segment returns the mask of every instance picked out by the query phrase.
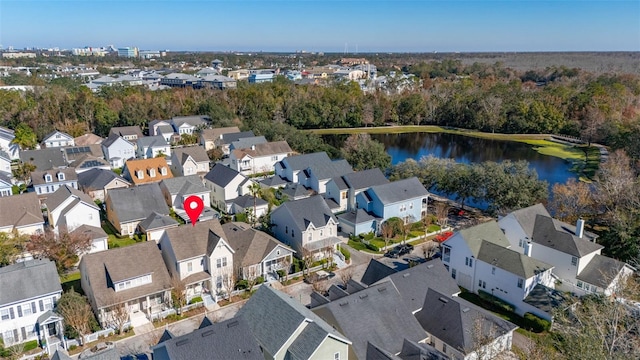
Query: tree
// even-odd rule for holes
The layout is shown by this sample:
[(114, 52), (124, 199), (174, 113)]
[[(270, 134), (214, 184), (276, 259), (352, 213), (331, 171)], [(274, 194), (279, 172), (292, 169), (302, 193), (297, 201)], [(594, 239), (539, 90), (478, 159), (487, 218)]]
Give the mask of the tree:
[(425, 239), (428, 233), (429, 229), (429, 228), (433, 222), (433, 217), (425, 212), (425, 214), (422, 218), (421, 220), (423, 227), (424, 225)]
[(16, 261), (24, 251), (29, 236), (20, 234), (16, 229), (12, 233), (0, 231), (0, 267), (10, 265), (16, 262)]
[(249, 190), (253, 198), (253, 211), (250, 215), (250, 219), (252, 223), (252, 226), (255, 227), (257, 218), (257, 199), (260, 195), (262, 190), (261, 185), (257, 182), (251, 182), (253, 183), (249, 186)]
[(24, 123), (19, 123), (16, 127), (14, 131), (14, 135), (15, 137), (12, 141), (12, 143), (18, 145), (22, 149), (34, 149), (37, 144), (37, 139), (36, 135), (33, 130), (30, 126)]
[(450, 208), (448, 204), (444, 202), (438, 202), (435, 206), (435, 215), (437, 219), (440, 226), (440, 232), (447, 226), (448, 220), (448, 216), (449, 210)]
[(393, 238), (395, 232), (394, 227), (389, 221), (385, 221), (381, 226), (381, 234), (385, 243), (385, 249), (388, 248), (391, 238)]
[(552, 189), (552, 199), (549, 205), (554, 217), (562, 221), (569, 223), (575, 223), (579, 217), (586, 217), (592, 214), (594, 210), (593, 194), (594, 190), (592, 185), (582, 182), (577, 181), (571, 177), (566, 184), (555, 184)]
[(79, 233), (69, 233), (65, 228), (60, 228), (57, 233), (51, 230), (47, 230), (43, 233), (36, 234), (32, 235), (30, 240), (26, 245), (26, 249), (37, 258), (47, 258), (55, 262), (59, 274), (63, 274), (75, 266), (78, 262), (80, 255), (89, 251), (91, 247), (92, 241), (90, 235)]
[(123, 333), (125, 324), (129, 321), (130, 317), (129, 308), (128, 308), (126, 299), (122, 296), (113, 292), (110, 297), (110, 303), (114, 304), (109, 308), (108, 313), (108, 322), (114, 327), (117, 334)]
[(310, 250), (303, 246), (302, 249), (302, 259), (304, 267), (303, 270), (303, 276), (308, 276), (309, 274), (309, 270), (314, 261), (314, 256), (312, 252)]
[[(14, 177), (18, 180), (27, 185), (31, 178), (31, 173), (36, 170), (36, 166), (30, 162), (23, 162), (18, 164), (12, 172)], [(20, 193), (24, 192), (22, 187)]]
[(222, 159), (224, 155), (224, 152), (222, 151), (223, 150), (217, 147), (207, 151), (207, 154), (210, 160), (213, 161), (217, 161)]
[(407, 218), (403, 220), (405, 221), (402, 223), (403, 243), (403, 244), (406, 243), (408, 235), (411, 233), (413, 222), (414, 219), (412, 215)]
[(423, 243), (422, 242), (421, 249), (422, 251), (425, 259), (429, 259), (433, 257), (435, 254), (439, 246), (436, 242), (432, 241), (427, 241)]
[(72, 289), (62, 295), (58, 301), (57, 306), (57, 311), (64, 319), (65, 324), (74, 329), (79, 335), (78, 340), (82, 346), (84, 343), (84, 335), (88, 334), (91, 329), (90, 324), (94, 317), (92, 310), (87, 298), (77, 293)]
[(340, 280), (342, 284), (343, 289), (346, 289), (347, 287), (348, 282), (352, 279), (354, 275), (354, 271), (352, 267), (347, 267), (345, 268), (340, 270), (339, 275)]
[(383, 171), (390, 167), (391, 163), (391, 157), (385, 150), (383, 144), (372, 139), (369, 134), (363, 133), (351, 135), (346, 141), (341, 151), (343, 156), (356, 171), (378, 168)]
[(170, 281), (172, 289), (171, 290), (171, 298), (173, 306), (176, 310), (178, 315), (182, 315), (182, 308), (187, 305), (187, 300), (186, 285), (184, 281), (178, 277), (180, 275), (172, 275)]
[(234, 290), (236, 282), (238, 278), (239, 270), (229, 266), (224, 267), (218, 272), (218, 276), (221, 276), (222, 280), (222, 285), (228, 301), (232, 300), (231, 299), (232, 293)]

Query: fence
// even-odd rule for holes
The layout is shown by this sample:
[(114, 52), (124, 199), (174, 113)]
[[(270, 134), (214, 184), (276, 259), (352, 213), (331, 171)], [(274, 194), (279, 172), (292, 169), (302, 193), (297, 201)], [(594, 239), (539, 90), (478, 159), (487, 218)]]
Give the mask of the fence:
[[(108, 329), (101, 330), (97, 332), (90, 334), (84, 336), (84, 344), (96, 341), (101, 337), (106, 337), (110, 335), (115, 333), (115, 330), (110, 328), (106, 328)], [(129, 326), (131, 326), (127, 324), (125, 324), (125, 328)], [(67, 345), (71, 345), (70, 340)]]
[(172, 308), (171, 308), (158, 313), (151, 314), (150, 319), (151, 322), (163, 319), (170, 315), (175, 314), (176, 314), (176, 310)]
[[(442, 229), (434, 232), (428, 233), (425, 235), (421, 235), (417, 237), (407, 239), (404, 243), (407, 243), (418, 240), (425, 239), (431, 236), (433, 236), (440, 233), (452, 230), (450, 227), (446, 227)], [(384, 252), (389, 249), (391, 249), (402, 244), (403, 243), (395, 243), (379, 248), (379, 252)]]

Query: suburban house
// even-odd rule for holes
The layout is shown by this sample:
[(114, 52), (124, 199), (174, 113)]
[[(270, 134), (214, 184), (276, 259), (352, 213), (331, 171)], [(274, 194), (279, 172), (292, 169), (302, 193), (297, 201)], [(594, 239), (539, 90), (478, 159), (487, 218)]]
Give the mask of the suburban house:
[(432, 289), (428, 289), (422, 309), (414, 315), (428, 335), (427, 343), (446, 355), (451, 359), (478, 360), (488, 360), (496, 358), (497, 354), (511, 350), (513, 333), (517, 326), (492, 314), (485, 310), (458, 297), (451, 297)]
[(137, 139), (141, 138), (144, 136), (139, 126), (125, 126), (121, 127), (113, 127), (110, 129), (109, 136), (114, 134), (120, 137), (133, 143), (135, 143)]
[(217, 147), (217, 143), (221, 138), (222, 134), (235, 133), (241, 132), (237, 126), (232, 127), (214, 128), (203, 129), (200, 134), (200, 145), (203, 145), (206, 151), (212, 150)]
[(104, 155), (100, 144), (94, 144), (94, 145), (66, 147), (62, 149), (67, 165), (75, 167), (77, 163), (88, 155), (89, 155), (95, 158), (103, 158)]
[(164, 157), (159, 157), (155, 158), (130, 160), (126, 161), (122, 171), (122, 175), (126, 180), (131, 181), (134, 185), (138, 185), (159, 182), (165, 179), (172, 178), (173, 176)]
[(94, 201), (98, 200), (104, 203), (107, 193), (109, 189), (127, 188), (132, 184), (110, 170), (99, 169), (95, 168), (78, 174), (78, 183), (79, 189), (89, 195)]
[(224, 155), (230, 155), (230, 145), (234, 142), (244, 138), (250, 138), (256, 136), (250, 129), (250, 131), (230, 133), (225, 133), (220, 135), (220, 138), (215, 141), (216, 148), (221, 149)]
[(206, 174), (210, 169), (209, 165), (210, 160), (204, 148), (200, 146), (192, 146), (188, 147), (177, 148), (172, 151), (171, 158), (171, 169), (174, 176), (185, 176), (197, 174)]
[(197, 88), (210, 88), (222, 90), (229, 89), (235, 89), (237, 86), (237, 81), (234, 79), (223, 75), (207, 74), (199, 79), (197, 83)]
[(231, 201), (231, 209), (229, 214), (247, 214), (251, 216), (255, 216), (256, 221), (262, 216), (268, 213), (269, 207), (269, 203), (261, 198), (257, 196), (255, 197), (251, 195), (241, 195)]
[[(208, 320), (203, 322), (199, 328), (187, 334), (175, 337), (171, 334), (162, 338), (158, 344), (151, 347), (153, 354), (153, 359), (158, 360), (207, 359), (215, 355), (215, 358), (222, 359), (263, 360), (265, 359), (257, 342), (254, 338), (246, 321), (240, 318), (234, 318), (217, 323), (214, 323)], [(168, 334), (167, 329), (164, 334)]]
[(299, 182), (319, 194), (324, 194), (326, 191), (326, 183), (335, 177), (351, 173), (353, 172), (351, 165), (345, 160), (341, 159), (339, 160), (334, 160), (329, 163), (310, 163), (307, 168), (303, 171), (299, 177)]
[(12, 196), (13, 194), (13, 188), (12, 190), (13, 185), (11, 179), (7, 174), (0, 172), (0, 197)]
[(310, 164), (314, 164), (317, 166), (329, 164), (332, 162), (331, 160), (325, 152), (318, 152), (316, 153), (289, 156), (274, 165), (275, 175), (279, 176), (290, 182), (297, 183), (301, 183), (302, 185), (306, 185), (304, 176), (299, 176)]
[(297, 252), (297, 256), (304, 257), (307, 251), (313, 253), (315, 257), (324, 258), (326, 254), (321, 254), (331, 249), (331, 255), (340, 241), (337, 237), (337, 220), (320, 194), (308, 198), (286, 202), (271, 212), (271, 217), (272, 231), (277, 239), (289, 245)]
[(55, 229), (63, 228), (67, 231), (71, 231), (82, 225), (88, 225), (99, 228), (101, 226), (99, 210), (98, 206), (94, 203), (88, 195), (74, 188), (64, 185), (59, 188), (46, 199), (45, 204), (47, 208), (49, 225)]
[(545, 319), (551, 319), (551, 314), (541, 310), (527, 303), (526, 299), (531, 291), (538, 285), (553, 289), (555, 280), (552, 276), (553, 266), (508, 248), (509, 243), (496, 221), (490, 221), (458, 232), (442, 244), (442, 261), (448, 268), (452, 276), (460, 286), (474, 293), (485, 292), (501, 299), (514, 306), (516, 313), (522, 316), (528, 312)]
[(146, 159), (153, 158), (161, 156), (171, 156), (171, 149), (169, 144), (164, 137), (159, 135), (157, 136), (151, 136), (139, 138), (136, 141), (137, 148), (136, 153), (136, 157), (139, 159)]
[(422, 184), (416, 177), (414, 177), (384, 184), (373, 186), (357, 195), (356, 200), (357, 207), (363, 209), (372, 215), (382, 219), (383, 222), (392, 217), (398, 217), (402, 219), (407, 223), (419, 221), (426, 213), (429, 193)]
[(78, 188), (77, 174), (73, 168), (59, 168), (43, 171), (35, 171), (31, 173), (31, 183), (35, 192), (39, 195), (51, 194), (57, 190), (58, 188), (66, 185), (76, 189)]
[(9, 197), (0, 197), (0, 231), (5, 232), (11, 232), (15, 230), (23, 234), (29, 235), (44, 231), (44, 220), (39, 199), (35, 193), (23, 193), (25, 194), (16, 195)]
[(123, 138), (116, 134), (111, 134), (106, 140), (101, 143), (101, 146), (106, 160), (110, 163), (112, 168), (119, 168), (123, 166), (124, 162), (135, 157), (135, 145), (130, 141)]
[(153, 212), (145, 219), (138, 224), (138, 228), (139, 232), (146, 235), (146, 241), (152, 241), (159, 242), (161, 237), (165, 230), (179, 226), (179, 223), (169, 215), (164, 215)]
[(320, 360), (333, 359), (338, 360), (349, 359), (349, 348), (352, 342), (324, 320), (303, 305), (297, 300), (284, 293), (267, 286), (261, 286), (243, 307), (239, 311), (236, 316), (243, 319), (248, 324), (253, 336), (261, 346), (265, 359), (299, 359)]
[(36, 169), (42, 171), (67, 166), (62, 151), (56, 147), (51, 149), (29, 150), (20, 150), (20, 159), (22, 163), (31, 163), (36, 166)]
[(164, 179), (159, 184), (166, 202), (187, 224), (191, 221), (184, 207), (184, 201), (191, 196), (199, 197), (203, 202), (204, 208), (199, 217), (200, 221), (214, 218), (216, 214), (209, 206), (210, 202), (210, 190), (204, 186), (201, 178), (197, 175), (186, 176)]
[(264, 136), (255, 136), (251, 137), (241, 138), (237, 140), (232, 142), (229, 146), (229, 150), (230, 152), (236, 149), (239, 149), (250, 148), (255, 145), (259, 144), (263, 144), (268, 142)]
[(12, 174), (11, 167), (11, 162), (12, 162), (10, 157), (4, 150), (0, 149), (0, 174), (5, 174), (9, 176)]
[(338, 205), (333, 212), (353, 211), (357, 209), (355, 200), (357, 195), (373, 186), (382, 185), (389, 183), (389, 181), (384, 175), (380, 169), (376, 168), (356, 172), (352, 172), (339, 176), (334, 177), (326, 183), (326, 191), (325, 198), (333, 200)]
[(351, 294), (346, 294), (325, 304), (312, 308), (313, 312), (342, 334), (352, 341), (352, 346), (349, 347), (349, 358), (356, 359), (367, 359), (367, 345), (369, 341), (394, 354), (399, 353), (402, 349), (404, 339), (416, 342), (425, 342), (428, 336), (426, 332), (402, 300), (401, 296), (392, 284), (387, 282), (370, 287)]
[(0, 283), (2, 287), (0, 294), (0, 337), (5, 347), (36, 339), (41, 343), (47, 342), (46, 350), (50, 355), (56, 350), (58, 346), (63, 347), (64, 326), (62, 317), (53, 312), (57, 302), (62, 293), (59, 277), (54, 263), (49, 260), (29, 260), (0, 268)]
[(76, 235), (87, 236), (92, 240), (91, 247), (87, 253), (92, 253), (100, 251), (108, 250), (108, 236), (104, 230), (100, 227), (93, 226), (89, 225), (80, 225), (70, 232), (71, 235)]
[(261, 276), (266, 282), (272, 279), (278, 279), (277, 270), (283, 270), (289, 273), (289, 268), (292, 263), (292, 256), (294, 252), (292, 249), (266, 233), (253, 228), (248, 224), (240, 222), (232, 222), (222, 225), (228, 243), (234, 251), (233, 257), (235, 266), (239, 269), (239, 277), (245, 279), (256, 279)]
[(230, 166), (239, 172), (247, 175), (251, 175), (261, 173), (267, 173), (273, 170), (275, 164), (293, 152), (286, 141), (271, 142), (253, 145), (249, 148), (237, 149), (231, 151), (229, 156)]
[(237, 171), (217, 162), (204, 177), (204, 185), (210, 190), (211, 198), (211, 205), (224, 212), (230, 213), (231, 209), (231, 202), (239, 196), (250, 193), (249, 188), (252, 182), (249, 178)]
[(171, 118), (171, 124), (176, 132), (180, 135), (186, 134), (193, 135), (197, 130), (202, 129), (208, 127), (211, 123), (211, 118), (207, 116), (202, 116), (198, 115), (196, 116), (179, 116)]
[(149, 136), (162, 136), (166, 141), (170, 143), (172, 138), (175, 133), (175, 131), (172, 126), (170, 120), (153, 120), (148, 123), (149, 132)]
[(100, 144), (105, 140), (101, 137), (92, 133), (87, 133), (82, 135), (75, 138), (74, 139), (75, 146), (88, 146), (93, 145)]
[(234, 251), (227, 241), (226, 236), (218, 219), (208, 221), (198, 222), (193, 226), (184, 226), (167, 229), (161, 237), (159, 243), (162, 250), (162, 256), (171, 276), (178, 278), (186, 285), (188, 299), (198, 296), (211, 295), (216, 299), (216, 294), (230, 293), (235, 285)]
[(77, 174), (93, 169), (99, 169), (110, 170), (112, 165), (101, 157), (95, 157), (89, 154), (85, 154), (77, 159), (77, 160), (73, 162), (73, 166)]
[(511, 244), (511, 248), (532, 258), (547, 262), (554, 267), (552, 272), (557, 281), (555, 288), (562, 291), (569, 291), (579, 295), (591, 293), (602, 293), (609, 295), (615, 293), (619, 281), (636, 271), (626, 263), (601, 255), (603, 246), (595, 242), (597, 235), (584, 230), (584, 222), (581, 218), (573, 225), (565, 223), (551, 217), (543, 205), (538, 204), (533, 206), (512, 212), (499, 220), (498, 224)]
[(143, 242), (122, 248), (116, 248), (83, 256), (79, 266), (81, 277), (81, 286), (88, 299), (97, 318), (102, 327), (114, 326), (114, 316), (117, 312), (116, 307), (123, 306), (128, 310), (131, 323), (134, 327), (138, 324), (145, 323), (155, 315), (171, 307), (171, 281), (160, 252), (155, 242)]
[(169, 215), (169, 208), (166, 203), (161, 190), (157, 183), (128, 188), (118, 189), (113, 189), (109, 191), (105, 202), (106, 208), (106, 216), (109, 221), (121, 235), (130, 235), (134, 234), (139, 223), (147, 218), (151, 213), (155, 212), (162, 215)]
[(20, 151), (20, 146), (12, 142), (14, 141), (15, 135), (14, 131), (4, 127), (0, 127), (0, 149), (7, 153), (10, 157), (11, 160), (19, 159)]
[(71, 135), (59, 131), (55, 131), (46, 135), (43, 139), (43, 144), (45, 148), (54, 148), (70, 146), (75, 146), (74, 139)]

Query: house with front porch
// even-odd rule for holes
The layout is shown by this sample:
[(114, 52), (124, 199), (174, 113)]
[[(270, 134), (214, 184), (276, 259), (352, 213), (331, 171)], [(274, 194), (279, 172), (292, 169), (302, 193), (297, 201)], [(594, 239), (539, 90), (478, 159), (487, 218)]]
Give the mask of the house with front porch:
[(79, 266), (81, 277), (81, 286), (90, 303), (99, 323), (103, 327), (113, 326), (113, 312), (116, 307), (125, 306), (128, 310), (131, 321), (146, 322), (154, 316), (171, 307), (171, 280), (160, 251), (155, 242), (141, 242), (130, 246), (84, 255)]
[(240, 278), (245, 279), (254, 279), (261, 277), (267, 281), (274, 279), (278, 279), (277, 270), (284, 270), (288, 274), (292, 261), (292, 257), (295, 251), (266, 233), (252, 228), (249, 224), (240, 222), (232, 222), (221, 225), (227, 237), (227, 241), (234, 251), (234, 263), (238, 269)]
[(304, 257), (306, 252), (310, 252), (317, 258), (326, 258), (328, 250), (333, 252), (340, 240), (337, 236), (337, 228), (338, 222), (322, 196), (316, 195), (308, 198), (286, 202), (271, 212), (271, 219), (272, 231), (277, 239), (290, 246), (296, 251), (296, 256)]
[(193, 116), (181, 116), (173, 117), (170, 122), (174, 129), (177, 134), (181, 135), (186, 134), (190, 135), (195, 134), (197, 130), (205, 128), (210, 126), (211, 122), (211, 118), (208, 116), (197, 115)]
[(101, 143), (101, 145), (105, 160), (107, 160), (112, 168), (121, 168), (127, 160), (135, 158), (136, 154), (136, 149), (135, 140), (128, 140), (116, 134), (111, 134), (108, 138)]
[(251, 145), (251, 147), (231, 150), (229, 155), (230, 167), (243, 174), (248, 175), (262, 173), (267, 173), (273, 171), (275, 164), (292, 153), (292, 150), (286, 141), (276, 141)]
[(169, 215), (170, 211), (167, 205), (161, 190), (158, 184), (154, 183), (128, 188), (110, 190), (105, 201), (106, 213), (107, 219), (121, 235), (133, 235), (136, 231), (138, 224), (154, 212), (163, 215)]
[(253, 182), (246, 176), (237, 171), (217, 162), (208, 173), (204, 177), (204, 184), (210, 191), (211, 205), (221, 211), (229, 214), (231, 210), (231, 204), (233, 200), (242, 195), (250, 193), (249, 188)]
[(136, 141), (137, 148), (136, 151), (136, 157), (139, 159), (147, 159), (162, 156), (171, 157), (171, 149), (169, 144), (163, 136), (157, 135), (159, 136), (151, 136), (139, 138)]
[(198, 296), (205, 296), (209, 293), (215, 299), (218, 294), (229, 293), (235, 285), (234, 276), (235, 272), (234, 261), (234, 251), (226, 239), (226, 235), (220, 223), (217, 219), (206, 221), (198, 222), (193, 226), (182, 226), (166, 230), (160, 239), (159, 244), (162, 250), (162, 257), (171, 276), (180, 279), (186, 286), (188, 299)]
[(174, 176), (185, 176), (199, 174), (204, 175), (210, 170), (209, 166), (210, 160), (205, 150), (202, 146), (190, 146), (188, 147), (177, 148), (172, 151), (171, 158), (171, 165), (170, 167)]
[(74, 168), (56, 168), (51, 170), (39, 171), (35, 171), (31, 173), (31, 183), (36, 194), (41, 195), (45, 195), (54, 193), (59, 188), (66, 185), (75, 189), (78, 189), (78, 177)]
[(17, 231), (22, 234), (32, 235), (44, 231), (44, 219), (39, 199), (35, 193), (32, 192), (8, 197), (0, 197), (0, 232), (10, 232)]
[(62, 294), (62, 290), (55, 264), (49, 260), (29, 260), (0, 268), (0, 283), (2, 287), (0, 294), (0, 337), (5, 347), (37, 339), (39, 344), (47, 344), (45, 350), (49, 354), (53, 354), (58, 346), (63, 347), (64, 326), (62, 317), (54, 312), (56, 304)]
[(13, 194), (13, 186), (12, 181), (9, 175), (9, 174), (4, 173), (0, 172), (0, 197), (5, 197), (12, 196)]

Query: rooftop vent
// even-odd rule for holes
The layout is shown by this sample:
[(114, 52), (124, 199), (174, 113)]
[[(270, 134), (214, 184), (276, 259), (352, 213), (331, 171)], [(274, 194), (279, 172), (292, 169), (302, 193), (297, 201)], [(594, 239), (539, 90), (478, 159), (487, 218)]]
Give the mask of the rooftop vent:
[(206, 337), (213, 334), (214, 332), (214, 330), (206, 330), (208, 331), (204, 331), (201, 335), (202, 337)]
[(448, 303), (449, 300), (443, 297), (440, 297), (439, 300), (444, 303)]

